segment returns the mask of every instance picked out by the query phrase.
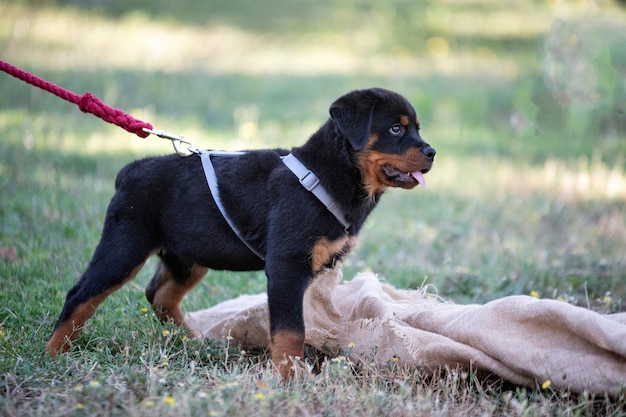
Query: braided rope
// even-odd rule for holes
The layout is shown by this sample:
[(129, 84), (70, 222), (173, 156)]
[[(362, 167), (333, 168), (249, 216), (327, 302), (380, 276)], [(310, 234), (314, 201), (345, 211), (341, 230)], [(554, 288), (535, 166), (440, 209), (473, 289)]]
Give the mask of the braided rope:
[(107, 122), (118, 126), (143, 138), (147, 137), (151, 133), (143, 131), (144, 128), (152, 130), (153, 128), (151, 124), (136, 119), (119, 109), (113, 108), (104, 104), (101, 100), (89, 93), (86, 93), (81, 96), (52, 83), (38, 77), (8, 63), (0, 60), (0, 70), (19, 79), (53, 94), (65, 100), (77, 105), (81, 111), (92, 114)]

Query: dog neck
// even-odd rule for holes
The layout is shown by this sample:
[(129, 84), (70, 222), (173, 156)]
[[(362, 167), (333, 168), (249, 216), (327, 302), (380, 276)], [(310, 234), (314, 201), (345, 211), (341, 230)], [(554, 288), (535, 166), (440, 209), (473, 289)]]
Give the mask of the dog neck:
[(282, 158), (283, 163), (294, 173), (299, 180), (302, 186), (308, 191), (314, 194), (319, 201), (323, 203), (328, 210), (332, 213), (339, 223), (343, 225), (346, 232), (347, 232), (351, 226), (351, 222), (347, 221), (341, 207), (331, 195), (326, 190), (320, 183), (319, 178), (310, 170), (294, 155), (290, 153), (286, 156)]
[(336, 131), (333, 120), (329, 119), (303, 146), (294, 148), (292, 152), (306, 167), (316, 174), (320, 182), (341, 208), (347, 221), (353, 223), (349, 233), (356, 235), (367, 217), (375, 207), (380, 199), (382, 192), (372, 196), (368, 194), (363, 185), (361, 173), (356, 164), (356, 152), (344, 137)]

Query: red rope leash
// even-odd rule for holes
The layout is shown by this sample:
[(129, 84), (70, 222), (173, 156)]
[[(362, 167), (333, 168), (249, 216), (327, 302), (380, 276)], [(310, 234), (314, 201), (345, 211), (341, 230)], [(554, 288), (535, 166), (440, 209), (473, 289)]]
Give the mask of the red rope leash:
[(108, 122), (116, 125), (145, 139), (151, 133), (143, 131), (144, 127), (150, 130), (154, 129), (151, 124), (136, 119), (120, 110), (108, 106), (99, 99), (88, 92), (81, 96), (27, 72), (8, 63), (0, 60), (0, 70), (1, 70), (19, 79), (53, 94), (65, 100), (78, 105), (79, 109), (86, 113), (90, 113)]

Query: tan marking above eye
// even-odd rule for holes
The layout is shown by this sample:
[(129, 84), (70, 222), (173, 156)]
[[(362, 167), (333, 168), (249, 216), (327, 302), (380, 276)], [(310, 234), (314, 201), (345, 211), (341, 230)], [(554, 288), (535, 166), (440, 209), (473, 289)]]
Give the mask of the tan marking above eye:
[(404, 127), (408, 127), (409, 123), (409, 118), (406, 116), (401, 116), (400, 118), (400, 122)]

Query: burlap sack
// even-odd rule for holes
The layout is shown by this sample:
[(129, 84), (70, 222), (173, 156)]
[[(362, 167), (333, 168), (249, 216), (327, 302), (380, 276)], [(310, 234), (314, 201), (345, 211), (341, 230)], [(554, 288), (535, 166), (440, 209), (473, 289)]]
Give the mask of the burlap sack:
[[(342, 272), (338, 269), (328, 271), (316, 279), (306, 293), (304, 306), (307, 343), (321, 350), (349, 351), (350, 359), (385, 366), (391, 361), (427, 372), (443, 367), (472, 369), (495, 374), (515, 384), (535, 386), (549, 380), (553, 388), (566, 388), (576, 392), (616, 393), (626, 385), (626, 314), (603, 315), (562, 302), (523, 296), (506, 297), (483, 305), (459, 305), (443, 302), (421, 291), (399, 290), (381, 283), (373, 273), (360, 273), (351, 281), (340, 284)], [(269, 343), (269, 328), (267, 298), (265, 294), (242, 296), (208, 309), (190, 313), (188, 317), (189, 326), (207, 338), (222, 339), (229, 337), (243, 346), (267, 347)]]

